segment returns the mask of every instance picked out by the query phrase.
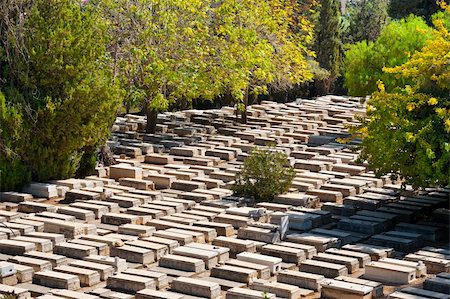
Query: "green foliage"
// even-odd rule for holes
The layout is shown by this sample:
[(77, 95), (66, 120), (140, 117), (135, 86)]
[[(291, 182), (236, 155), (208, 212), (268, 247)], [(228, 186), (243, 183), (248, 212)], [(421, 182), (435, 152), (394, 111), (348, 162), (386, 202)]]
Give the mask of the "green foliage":
[(22, 142), (26, 139), (27, 133), (24, 129), (22, 116), (19, 109), (7, 103), (4, 96), (0, 91), (0, 175), (0, 191), (15, 189), (29, 181), (30, 177), (28, 170), (23, 163), (19, 154)]
[[(71, 177), (75, 174), (84, 151), (88, 147), (94, 147), (105, 142), (109, 133), (109, 128), (114, 120), (116, 110), (120, 102), (121, 92), (113, 82), (106, 53), (106, 25), (93, 5), (82, 5), (76, 0), (35, 0), (29, 12), (25, 16), (15, 16), (24, 19), (22, 28), (11, 26), (6, 28), (14, 31), (14, 36), (19, 36), (21, 41), (21, 55), (16, 55), (14, 48), (6, 46), (13, 44), (7, 35), (3, 36), (1, 44), (4, 51), (14, 58), (4, 61), (7, 79), (1, 82), (0, 89), (6, 94), (6, 107), (14, 107), (20, 117), (22, 132), (30, 133), (19, 137), (21, 141), (13, 151), (27, 168), (32, 179), (41, 181)], [(15, 165), (9, 164), (9, 171), (13, 171)], [(12, 65), (11, 61), (15, 62), (19, 67)]]
[(380, 34), (382, 29), (386, 26), (389, 20), (388, 11), (389, 0), (358, 0), (360, 1), (350, 2), (347, 7), (347, 12), (343, 17), (344, 21), (347, 25), (342, 34), (344, 42), (351, 43), (359, 42), (364, 40), (369, 41), (375, 41)]
[(342, 51), (341, 30), (341, 20), (339, 4), (338, 0), (326, 0), (321, 1), (321, 5), (318, 23), (316, 27), (316, 32), (315, 49), (319, 65), (330, 73), (329, 77), (327, 79), (320, 81), (318, 85), (319, 93), (324, 94), (331, 92), (333, 88), (333, 84), (338, 76), (339, 78), (342, 61), (341, 56)]
[(233, 188), (234, 193), (237, 195), (252, 197), (257, 201), (269, 201), (273, 200), (274, 196), (288, 191), (295, 175), (294, 169), (289, 164), (288, 156), (284, 153), (269, 147), (269, 149), (254, 149), (245, 160), (242, 170), (236, 176), (236, 182)]
[(210, 2), (205, 0), (186, 1), (182, 0), (126, 0), (114, 1), (102, 1), (103, 15), (109, 24), (108, 33), (110, 37), (110, 44), (109, 49), (113, 58), (112, 68), (116, 77), (120, 81), (127, 93), (126, 100), (130, 103), (138, 103), (147, 113), (147, 131), (151, 132), (155, 130), (156, 118), (151, 116), (160, 111), (168, 110), (169, 105), (179, 100), (185, 100), (190, 101), (195, 98), (210, 100), (220, 92), (221, 84), (216, 75), (217, 69), (210, 58), (213, 52), (213, 44), (209, 38)]
[(399, 77), (392, 74), (383, 72), (383, 67), (392, 67), (400, 65), (406, 62), (412, 53), (421, 49), (431, 36), (431, 28), (426, 25), (422, 18), (410, 16), (408, 18), (398, 21), (391, 22), (388, 26), (383, 29), (378, 39), (374, 42), (370, 42), (362, 41), (350, 46), (346, 52), (344, 62), (345, 68), (344, 70), (345, 86), (348, 90), (349, 95), (358, 96), (365, 96), (377, 90), (377, 84), (378, 80), (383, 80), (387, 91), (391, 91), (397, 86), (403, 86), (410, 83), (409, 78)]
[(312, 79), (312, 74), (306, 57), (313, 55), (307, 46), (312, 41), (312, 26), (305, 11), (309, 6), (301, 6), (281, 0), (246, 1), (226, 0), (213, 4), (206, 0), (187, 1), (181, 0), (126, 0), (114, 1), (110, 0), (101, 2), (103, 13), (109, 24), (110, 50), (113, 61), (114, 74), (127, 92), (126, 100), (127, 104), (137, 104), (147, 112), (147, 131), (151, 132), (155, 129), (156, 112), (179, 106), (179, 102), (184, 102), (188, 105), (193, 99), (212, 100), (220, 95), (231, 94), (240, 110), (245, 110), (249, 96), (255, 97), (267, 91), (268, 83), (274, 89), (285, 89)]
[[(386, 72), (394, 74), (412, 83), (390, 93), (385, 91), (381, 84), (379, 92), (375, 92), (368, 103), (367, 118), (357, 130), (364, 136), (362, 147), (362, 158), (368, 160), (370, 166), (379, 174), (392, 173), (404, 179), (415, 187), (445, 186), (449, 185), (450, 171), (450, 101), (449, 97), (450, 87), (450, 67), (448, 63), (450, 48), (450, 34), (443, 21), (436, 19), (434, 23), (435, 27), (431, 37), (421, 51), (414, 53), (408, 62), (393, 68), (387, 68)], [(450, 13), (447, 7), (446, 14)]]

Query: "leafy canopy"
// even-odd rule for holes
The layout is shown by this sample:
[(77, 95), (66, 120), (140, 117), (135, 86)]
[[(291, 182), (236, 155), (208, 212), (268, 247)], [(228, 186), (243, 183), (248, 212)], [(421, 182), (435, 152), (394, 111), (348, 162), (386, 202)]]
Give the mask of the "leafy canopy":
[[(368, 103), (367, 117), (358, 129), (364, 137), (362, 145), (362, 158), (368, 160), (370, 166), (379, 174), (391, 173), (404, 179), (415, 187), (444, 186), (449, 185), (450, 171), (450, 100), (449, 96), (450, 88), (450, 66), (448, 62), (450, 58), (450, 33), (441, 19), (435, 19), (431, 38), (426, 43), (423, 49), (413, 54), (408, 62), (396, 67), (384, 69), (386, 72), (400, 79), (412, 83), (394, 92), (388, 92), (380, 84), (380, 91), (374, 93)], [(445, 14), (450, 14), (450, 9), (445, 6)]]
[(289, 163), (288, 156), (283, 152), (278, 151), (272, 148), (267, 149), (254, 149), (245, 160), (241, 171), (236, 176), (236, 182), (233, 188), (234, 194), (245, 196), (252, 197), (257, 201), (269, 201), (273, 200), (274, 196), (288, 191), (292, 183), (295, 173), (294, 169)]
[[(12, 135), (2, 141), (0, 162), (7, 170), (1, 173), (2, 179), (18, 169), (14, 157), (19, 157), (21, 163), (27, 170), (28, 175), (19, 178), (11, 185), (16, 187), (26, 182), (29, 177), (41, 181), (72, 177), (79, 167), (81, 158), (86, 151), (106, 142), (122, 94), (112, 79), (110, 70), (107, 66), (109, 58), (106, 54), (106, 24), (102, 20), (95, 6), (89, 4), (83, 5), (74, 0), (34, 0), (26, 14), (15, 13), (2, 16), (2, 31), (13, 33), (0, 36), (2, 52), (6, 53), (1, 63), (5, 66), (3, 75), (7, 80), (0, 80), (0, 89), (5, 95), (5, 104), (1, 106), (0, 115), (11, 121), (2, 124), (3, 132), (27, 132), (18, 140)], [(13, 0), (7, 0), (11, 7), (15, 7)], [(3, 155), (4, 150), (11, 154)]]
[(377, 81), (382, 80), (387, 91), (391, 91), (396, 87), (411, 83), (409, 78), (396, 76), (391, 73), (383, 72), (383, 67), (394, 67), (405, 63), (413, 53), (421, 49), (429, 38), (431, 38), (431, 29), (421, 17), (409, 16), (408, 18), (392, 22), (383, 29), (378, 39), (374, 42), (363, 41), (349, 46), (348, 50), (345, 52), (344, 69), (345, 86), (348, 90), (349, 95), (356, 96), (366, 96), (377, 90)]

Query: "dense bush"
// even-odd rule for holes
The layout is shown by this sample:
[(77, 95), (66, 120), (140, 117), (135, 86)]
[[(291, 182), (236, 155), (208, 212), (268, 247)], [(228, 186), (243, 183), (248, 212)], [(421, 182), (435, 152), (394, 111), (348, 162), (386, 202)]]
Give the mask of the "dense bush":
[(30, 180), (30, 175), (20, 156), (21, 142), (27, 139), (27, 135), (23, 127), (23, 121), (22, 116), (16, 107), (7, 104), (4, 96), (0, 91), (0, 175), (0, 190), (5, 190), (14, 189), (27, 182)]
[(411, 16), (403, 20), (392, 22), (382, 30), (380, 37), (374, 42), (369, 42), (363, 41), (349, 46), (345, 54), (344, 64), (345, 68), (344, 73), (345, 85), (348, 90), (349, 95), (358, 96), (366, 96), (377, 90), (377, 84), (378, 80), (383, 80), (386, 91), (391, 91), (396, 87), (405, 85), (411, 83), (409, 78), (399, 77), (393, 74), (384, 72), (383, 67), (393, 67), (405, 63), (413, 52), (420, 50), (431, 36), (431, 29), (422, 18)]
[[(1, 15), (2, 34), (0, 39), (0, 62), (2, 70), (0, 88), (6, 97), (1, 106), (2, 124), (1, 148), (6, 154), (1, 157), (2, 178), (1, 190), (19, 187), (30, 179), (43, 181), (70, 177), (74, 175), (86, 150), (105, 142), (120, 101), (120, 91), (113, 82), (106, 53), (106, 24), (92, 5), (80, 5), (79, 1), (67, 0), (35, 0), (27, 13), (21, 16), (16, 13)], [(15, 8), (13, 0), (9, 0), (1, 5), (11, 4), (10, 8)], [(23, 22), (18, 22), (17, 18), (24, 18)], [(82, 163), (91, 167), (92, 163)]]
[(257, 202), (262, 201), (269, 201), (273, 200), (274, 196), (288, 191), (295, 175), (294, 169), (289, 165), (289, 161), (286, 154), (272, 149), (254, 149), (245, 160), (242, 170), (236, 176), (236, 182), (233, 188), (234, 194), (241, 196), (253, 197)]

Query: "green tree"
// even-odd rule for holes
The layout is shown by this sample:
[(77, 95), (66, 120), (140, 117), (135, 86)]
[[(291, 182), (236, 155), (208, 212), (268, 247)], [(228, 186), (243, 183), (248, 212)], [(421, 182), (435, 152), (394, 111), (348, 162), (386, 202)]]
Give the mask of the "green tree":
[[(1, 44), (5, 59), (1, 60), (4, 66), (0, 88), (6, 96), (6, 104), (1, 109), (6, 110), (17, 109), (17, 120), (21, 120), (23, 131), (30, 133), (20, 137), (19, 147), (14, 150), (31, 175), (32, 179), (41, 181), (71, 177), (79, 167), (81, 158), (89, 151), (93, 152), (96, 146), (106, 142), (122, 93), (112, 81), (112, 74), (107, 67), (109, 58), (106, 54), (106, 24), (102, 20), (95, 6), (89, 4), (83, 5), (74, 0), (33, 0), (28, 11), (18, 11), (7, 16), (7, 22), (3, 22), (2, 30), (9, 33), (1, 36)], [(14, 6), (17, 2), (13, 0), (8, 0)], [(14, 171), (13, 167), (5, 172)]]
[(351, 2), (346, 13), (343, 17), (348, 24), (346, 29), (342, 33), (344, 42), (349, 43), (353, 43), (365, 40), (368, 41), (375, 41), (380, 34), (382, 29), (387, 25), (389, 21), (388, 10), (389, 0), (358, 0), (360, 1)]
[(220, 67), (223, 71), (222, 81), (226, 87), (226, 92), (231, 94), (236, 104), (237, 112), (241, 112), (241, 120), (246, 124), (246, 108), (249, 103), (249, 97), (256, 99), (258, 95), (267, 93), (269, 83), (275, 89), (285, 89), (290, 86), (311, 80), (312, 76), (306, 57), (311, 54), (307, 47), (312, 39), (312, 26), (307, 17), (303, 15), (309, 6), (300, 6), (293, 2), (277, 0), (273, 1), (263, 0), (264, 1), (251, 0), (245, 1), (225, 0), (214, 10), (215, 16), (213, 26), (213, 34), (217, 39), (216, 46), (217, 56), (221, 63)]
[(111, 38), (110, 49), (113, 59), (113, 69), (116, 76), (127, 92), (127, 100), (141, 105), (147, 116), (146, 132), (155, 132), (157, 113), (167, 109), (171, 103), (183, 100), (190, 101), (197, 98), (210, 100), (220, 93), (222, 85), (216, 74), (217, 70), (215, 62), (211, 58), (214, 44), (210, 37), (209, 31), (210, 13), (210, 1), (202, 0), (189, 1), (179, 0), (122, 0), (118, 1), (105, 1), (103, 8), (104, 13), (109, 22), (109, 34)]
[(15, 189), (19, 187), (30, 180), (30, 175), (28, 170), (22, 160), (20, 154), (21, 144), (28, 139), (28, 132), (24, 130), (23, 121), (23, 117), (19, 108), (15, 107), (11, 104), (7, 104), (6, 100), (3, 94), (0, 91), (0, 176), (0, 190), (8, 190)]
[(286, 154), (273, 148), (267, 149), (254, 149), (245, 160), (242, 169), (236, 176), (236, 181), (233, 190), (236, 195), (243, 196), (253, 197), (257, 202), (262, 201), (269, 201), (273, 200), (274, 196), (288, 191), (292, 183), (295, 173), (294, 168), (290, 166), (288, 158)]
[(316, 27), (316, 32), (315, 49), (320, 67), (328, 71), (330, 76), (322, 80), (318, 80), (316, 86), (319, 94), (326, 94), (332, 92), (334, 87), (334, 83), (339, 76), (342, 62), (341, 21), (339, 3), (337, 0), (326, 0), (321, 1), (321, 5), (318, 23)]
[[(448, 62), (450, 50), (450, 34), (441, 19), (435, 19), (432, 36), (426, 43), (423, 49), (413, 54), (408, 62), (394, 68), (385, 68), (386, 72), (394, 74), (406, 80), (411, 83), (393, 92), (387, 92), (380, 84), (380, 91), (374, 93), (368, 103), (367, 117), (358, 129), (364, 137), (362, 145), (362, 158), (367, 160), (371, 168), (375, 170), (377, 174), (391, 173), (404, 179), (415, 187), (448, 186), (450, 176), (450, 101), (449, 97), (450, 87), (450, 66)], [(446, 14), (450, 14), (450, 9), (446, 6)]]
[(348, 90), (349, 94), (355, 96), (366, 96), (377, 90), (377, 84), (378, 80), (382, 80), (387, 91), (391, 91), (398, 86), (403, 86), (411, 81), (407, 78), (401, 77), (383, 71), (383, 67), (392, 67), (400, 65), (406, 62), (412, 53), (421, 49), (431, 36), (431, 29), (421, 17), (410, 16), (402, 20), (392, 22), (382, 30), (380, 37), (374, 42), (369, 42), (363, 41), (349, 46), (348, 50), (345, 52), (344, 69), (345, 86)]

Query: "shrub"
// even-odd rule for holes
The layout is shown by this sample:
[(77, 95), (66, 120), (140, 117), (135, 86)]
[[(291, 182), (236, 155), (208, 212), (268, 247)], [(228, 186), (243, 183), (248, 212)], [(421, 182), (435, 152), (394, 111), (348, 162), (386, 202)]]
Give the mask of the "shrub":
[(288, 157), (285, 153), (277, 151), (273, 149), (256, 149), (246, 158), (242, 170), (236, 176), (236, 182), (233, 190), (236, 195), (252, 197), (258, 202), (263, 201), (272, 201), (275, 195), (287, 192), (291, 185), (295, 174), (293, 167), (289, 165)]

